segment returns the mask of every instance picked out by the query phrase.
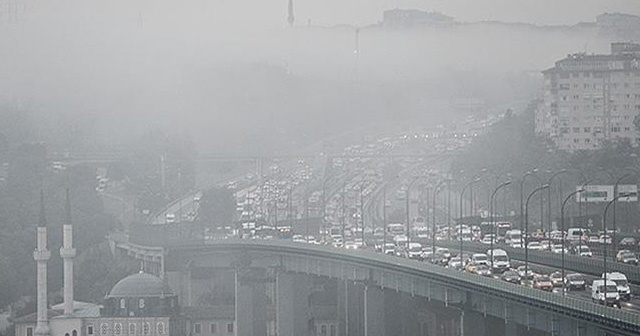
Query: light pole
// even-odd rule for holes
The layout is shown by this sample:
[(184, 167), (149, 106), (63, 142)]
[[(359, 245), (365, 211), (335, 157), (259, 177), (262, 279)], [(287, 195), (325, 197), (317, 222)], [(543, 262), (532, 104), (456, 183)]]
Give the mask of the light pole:
[[(563, 297), (566, 291), (565, 270), (565, 254), (566, 242), (564, 218), (564, 212), (565, 206), (569, 199), (575, 195), (581, 193), (585, 190), (583, 185), (581, 188), (569, 194), (563, 201), (561, 207), (561, 222), (562, 244), (561, 269), (563, 282), (562, 287)], [(582, 246), (579, 246), (580, 251)]]
[[(547, 207), (548, 215), (548, 229), (547, 233), (549, 234), (549, 240), (551, 241), (551, 237), (550, 233), (551, 233), (552, 226), (551, 221), (552, 223), (551, 204), (551, 191), (552, 187), (548, 188), (548, 209)], [(567, 172), (566, 168), (561, 170), (555, 173), (548, 179), (547, 183), (551, 186), (553, 179), (563, 173)], [(548, 250), (550, 251), (552, 246), (551, 242), (548, 245)], [(550, 173), (553, 171), (549, 170), (547, 171)]]
[(326, 224), (326, 191), (327, 183), (332, 179), (328, 178), (325, 178), (322, 188), (322, 231), (323, 229), (322, 236), (322, 244), (326, 243), (326, 235), (327, 231)]
[(433, 255), (435, 255), (436, 229), (436, 201), (437, 195), (440, 191), (441, 186), (445, 184), (447, 180), (444, 180), (440, 182), (434, 187), (433, 194), (433, 201), (432, 199), (433, 205), (433, 213), (432, 220), (433, 218), (432, 229), (432, 251)]
[[(524, 183), (527, 177), (532, 174), (538, 171), (535, 169), (532, 171), (527, 171), (522, 177), (520, 181), (520, 229), (523, 230), (524, 228)], [(524, 245), (522, 233), (520, 237), (521, 238), (520, 245)]]
[(385, 248), (387, 241), (387, 231), (386, 227), (387, 223), (386, 204), (386, 196), (387, 184), (385, 183), (383, 187), (383, 246), (382, 250), (384, 254), (385, 252)]
[(495, 188), (491, 195), (490, 200), (490, 213), (492, 232), (491, 245), (490, 243), (491, 254), (490, 259), (491, 257), (491, 270), (493, 271), (494, 267), (493, 250), (496, 232), (496, 226), (494, 216), (494, 212), (493, 207), (495, 194), (499, 191), (498, 190), (512, 183), (510, 182), (512, 181), (506, 181), (501, 184)]
[[(614, 202), (613, 207), (613, 222), (612, 220), (613, 225), (612, 232), (613, 230), (612, 238), (612, 242), (614, 254), (617, 250), (616, 223), (616, 205)], [(614, 196), (618, 196), (619, 193), (618, 188), (619, 183), (624, 179), (629, 176), (633, 174), (632, 173), (628, 173), (616, 179), (614, 186)], [(604, 234), (606, 235), (606, 230)], [(606, 245), (605, 248), (606, 250)]]
[(405, 228), (406, 226), (406, 233), (408, 242), (411, 242), (410, 221), (410, 190), (412, 185), (417, 181), (422, 178), (424, 178), (427, 176), (416, 176), (409, 183), (405, 192), (405, 205), (406, 223)]
[(529, 250), (528, 246), (529, 241), (528, 222), (528, 214), (529, 202), (532, 196), (539, 191), (543, 190), (544, 189), (549, 188), (549, 187), (550, 186), (547, 184), (540, 186), (533, 190), (528, 196), (526, 200), (525, 207), (525, 247), (524, 245), (525, 251), (525, 280), (528, 280), (528, 250)]
[(459, 255), (461, 262), (461, 268), (463, 265), (463, 244), (462, 229), (463, 207), (462, 202), (463, 204), (463, 197), (465, 190), (469, 187), (474, 183), (478, 182), (481, 180), (479, 178), (475, 178), (464, 186), (460, 194), (460, 205), (459, 209), (460, 215), (460, 223), (458, 223), (459, 229), (458, 238), (460, 241), (460, 255)]
[[(624, 197), (628, 197), (627, 193), (621, 195), (616, 195), (612, 200), (608, 202), (604, 210), (603, 215), (602, 221), (603, 225), (603, 231), (606, 235), (606, 218), (609, 207), (613, 204), (615, 204), (618, 199)], [(607, 278), (607, 250), (606, 241), (605, 239), (604, 245), (605, 245), (603, 249), (603, 266), (604, 284), (605, 292), (606, 294)], [(606, 236), (605, 237), (606, 240)]]

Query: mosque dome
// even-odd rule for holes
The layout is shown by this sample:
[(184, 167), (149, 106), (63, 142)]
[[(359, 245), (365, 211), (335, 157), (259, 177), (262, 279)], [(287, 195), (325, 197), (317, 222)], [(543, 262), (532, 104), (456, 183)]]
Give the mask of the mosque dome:
[(119, 281), (112, 289), (108, 296), (112, 298), (116, 297), (120, 298), (135, 297), (159, 297), (173, 294), (168, 285), (166, 285), (162, 279), (154, 275), (142, 272), (127, 276)]

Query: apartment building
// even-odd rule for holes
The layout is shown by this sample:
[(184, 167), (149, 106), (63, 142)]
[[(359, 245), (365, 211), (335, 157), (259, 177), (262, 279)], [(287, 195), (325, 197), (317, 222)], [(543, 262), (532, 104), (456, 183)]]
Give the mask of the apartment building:
[(633, 119), (640, 114), (640, 43), (611, 43), (611, 55), (589, 55), (582, 53), (572, 54), (556, 62), (553, 68), (543, 71), (544, 78), (543, 93), (535, 115), (535, 130), (537, 134), (550, 137), (559, 149), (571, 151), (594, 149), (600, 148), (605, 141), (614, 141), (627, 140), (633, 145), (638, 145), (639, 139)]

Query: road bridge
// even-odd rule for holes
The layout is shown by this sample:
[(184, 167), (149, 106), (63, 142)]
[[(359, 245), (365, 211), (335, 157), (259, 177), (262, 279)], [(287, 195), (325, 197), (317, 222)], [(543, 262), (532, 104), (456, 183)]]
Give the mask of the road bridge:
[[(388, 256), (366, 251), (355, 251), (277, 240), (260, 241), (248, 240), (192, 241), (174, 241), (163, 245), (161, 241), (154, 247), (133, 244), (124, 236), (112, 235), (110, 239), (113, 249), (146, 261), (159, 275), (166, 276), (173, 288), (180, 288), (181, 296), (189, 298), (194, 284), (189, 277), (194, 266), (232, 270), (236, 277), (236, 313), (237, 335), (254, 335), (258, 327), (254, 322), (265, 320), (259, 311), (251, 310), (258, 302), (263, 283), (273, 281), (276, 288), (276, 312), (279, 335), (296, 335), (296, 321), (307, 320), (294, 308), (300, 299), (292, 289), (309, 277), (326, 277), (344, 284), (345, 291), (358, 291), (365, 308), (355, 312), (346, 303), (341, 315), (345, 321), (341, 334), (354, 335), (386, 335), (394, 322), (392, 315), (385, 307), (403, 297), (409, 297), (434, 307), (441, 307), (442, 314), (435, 314), (435, 319), (448, 319), (448, 323), (439, 322), (433, 325), (449, 325), (453, 315), (462, 322), (462, 330), (443, 329), (443, 335), (556, 335), (579, 336), (640, 335), (640, 315), (576, 299), (460, 272), (416, 261)], [(395, 326), (394, 335), (421, 334), (414, 327), (402, 332)], [(360, 322), (361, 328), (355, 329), (354, 320)], [(394, 293), (401, 295), (390, 297)]]

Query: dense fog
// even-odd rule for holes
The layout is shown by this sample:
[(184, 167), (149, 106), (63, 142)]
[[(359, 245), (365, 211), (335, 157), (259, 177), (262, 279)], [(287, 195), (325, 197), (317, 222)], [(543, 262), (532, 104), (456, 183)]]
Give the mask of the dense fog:
[[(606, 54), (610, 40), (592, 25), (570, 26), (582, 21), (595, 21), (595, 16), (606, 11), (638, 11), (633, 1), (564, 1), (560, 7), (552, 1), (481, 1), (468, 4), (462, 1), (336, 1), (294, 1), (295, 25), (287, 26), (287, 1), (243, 1), (215, 0), (180, 4), (170, 1), (111, 1), (107, 2), (61, 1), (17, 2), (17, 7), (3, 13), (0, 36), (5, 47), (0, 55), (0, 97), (4, 105), (28, 112), (52, 150), (92, 151), (98, 149), (115, 150), (136, 140), (142, 133), (162, 129), (190, 133), (201, 151), (234, 151), (271, 152), (293, 147), (357, 126), (392, 120), (417, 119), (426, 124), (439, 122), (438, 111), (428, 108), (435, 101), (457, 99), (479, 99), (491, 104), (536, 97), (540, 70), (553, 66), (553, 62), (569, 53), (583, 51)], [(460, 22), (450, 27), (392, 29), (378, 25), (385, 10), (398, 7), (438, 11)], [(483, 21), (528, 22), (539, 26)], [(73, 130), (74, 137), (59, 136)], [(545, 24), (560, 24), (565, 26), (540, 27)]]

